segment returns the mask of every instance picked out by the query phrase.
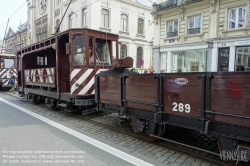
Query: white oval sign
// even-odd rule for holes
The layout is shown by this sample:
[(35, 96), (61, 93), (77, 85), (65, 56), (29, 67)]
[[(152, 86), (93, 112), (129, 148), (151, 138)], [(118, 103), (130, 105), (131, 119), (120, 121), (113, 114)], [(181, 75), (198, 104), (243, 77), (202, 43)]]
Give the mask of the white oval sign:
[(184, 78), (176, 78), (175, 81), (176, 84), (180, 85), (184, 85), (188, 84), (188, 79)]

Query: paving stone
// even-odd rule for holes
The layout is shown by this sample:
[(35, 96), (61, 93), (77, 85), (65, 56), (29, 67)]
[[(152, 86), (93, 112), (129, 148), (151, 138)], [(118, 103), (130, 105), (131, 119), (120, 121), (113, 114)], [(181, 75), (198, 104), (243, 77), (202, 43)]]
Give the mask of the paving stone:
[(173, 162), (177, 160), (177, 158), (173, 156), (172, 156), (167, 159), (169, 162)]
[(191, 166), (192, 163), (187, 161), (186, 161), (182, 163), (182, 166)]
[(169, 164), (169, 166), (179, 166), (181, 164), (177, 163), (173, 163)]
[(190, 165), (192, 166), (200, 166), (200, 163), (199, 162), (195, 162)]
[(173, 154), (169, 152), (166, 153), (162, 156), (169, 157), (173, 155)]
[(163, 156), (156, 159), (156, 161), (158, 161), (162, 163), (163, 162), (166, 160), (167, 160), (167, 158)]
[(159, 151), (161, 152), (157, 152), (155, 156), (158, 157), (162, 156), (165, 152), (166, 151)]
[(163, 162), (168, 165), (170, 162), (166, 160)]
[(181, 163), (186, 160), (184, 159), (186, 158), (181, 158), (181, 157), (177, 159), (176, 162)]
[(182, 155), (179, 157), (185, 159), (189, 156), (186, 155)]
[(190, 157), (186, 160), (189, 162), (192, 163), (196, 160), (194, 158)]
[(178, 158), (179, 157), (182, 155), (178, 153), (174, 154), (173, 156)]
[(206, 162), (203, 161), (201, 164), (203, 166), (210, 166), (210, 164)]

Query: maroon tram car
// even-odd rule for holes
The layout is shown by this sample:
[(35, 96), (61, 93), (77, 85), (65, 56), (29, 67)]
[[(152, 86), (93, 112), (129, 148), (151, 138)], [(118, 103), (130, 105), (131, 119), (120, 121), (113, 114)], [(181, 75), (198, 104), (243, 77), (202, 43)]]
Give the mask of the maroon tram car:
[[(16, 55), (12, 54), (2, 54), (4, 53), (0, 54), (0, 91), (4, 91), (8, 90), (13, 86), (9, 85), (8, 84), (9, 80), (11, 76), (11, 72), (13, 73), (15, 77), (17, 78), (17, 59)], [(16, 83), (17, 83), (17, 79), (16, 78)]]
[(97, 108), (103, 110), (111, 110), (131, 119), (134, 132), (139, 133), (149, 140), (156, 138), (160, 139), (166, 126), (177, 126), (198, 131), (205, 134), (212, 134), (218, 136), (218, 145), (220, 151), (224, 150), (231, 151), (236, 150), (245, 152), (248, 161), (250, 161), (250, 73), (236, 72), (208, 73), (177, 73), (155, 74), (144, 74), (130, 73), (127, 69), (120, 66), (114, 69), (103, 72), (96, 75), (96, 98)]
[(24, 48), (16, 53), (21, 57), (21, 81), (19, 84), (19, 91), (22, 96), (25, 95), (30, 98), (32, 98), (34, 102), (39, 103), (43, 99), (50, 107), (69, 107), (73, 105), (81, 107), (92, 105), (95, 105), (94, 96), (94, 75), (102, 71), (110, 69), (113, 55), (117, 55), (118, 39), (118, 35), (102, 32), (85, 28), (83, 29), (70, 29), (45, 40), (39, 42)]

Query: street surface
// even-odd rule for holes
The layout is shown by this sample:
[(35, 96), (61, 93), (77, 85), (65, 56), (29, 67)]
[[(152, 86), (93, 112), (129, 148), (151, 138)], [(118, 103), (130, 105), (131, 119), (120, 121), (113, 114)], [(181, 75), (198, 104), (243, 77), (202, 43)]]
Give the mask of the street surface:
[[(149, 142), (144, 141), (141, 139), (130, 136), (121, 132), (114, 131), (104, 126), (99, 126), (86, 120), (80, 119), (63, 114), (59, 111), (54, 111), (45, 107), (44, 105), (36, 105), (30, 102), (21, 99), (16, 95), (5, 93), (0, 93), (0, 145), (2, 165), (79, 165), (109, 165), (113, 166), (132, 165), (155, 165), (159, 166), (163, 165), (178, 166), (212, 166), (213, 164), (193, 156)], [(123, 126), (118, 127), (117, 118), (112, 114), (108, 114), (101, 116), (92, 118), (91, 120), (115, 127), (119, 130), (133, 133), (129, 127)], [(9, 164), (16, 161), (22, 162), (32, 162), (34, 163)]]
[(128, 166), (132, 164), (125, 161), (102, 150), (94, 146), (48, 124), (23, 112), (18, 109), (11, 106), (1, 101), (0, 98), (0, 133), (1, 161), (2, 165), (9, 165), (13, 164), (20, 165), (25, 165), (29, 164), (34, 165), (60, 165), (64, 164), (67, 165), (71, 164), (78, 165), (94, 165), (98, 166), (113, 165)]

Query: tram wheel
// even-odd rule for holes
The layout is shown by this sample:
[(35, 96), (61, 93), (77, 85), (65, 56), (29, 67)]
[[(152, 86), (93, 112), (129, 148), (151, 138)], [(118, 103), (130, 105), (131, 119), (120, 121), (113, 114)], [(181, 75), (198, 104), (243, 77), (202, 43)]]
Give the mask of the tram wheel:
[[(155, 131), (154, 135), (160, 137), (164, 134), (165, 130), (165, 125), (156, 125), (155, 130)], [(157, 138), (142, 134), (140, 134), (140, 136), (143, 140), (147, 141), (152, 142), (157, 140)]]

